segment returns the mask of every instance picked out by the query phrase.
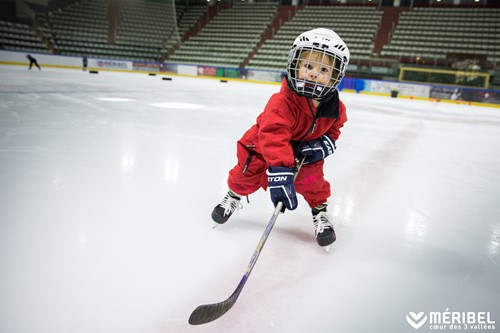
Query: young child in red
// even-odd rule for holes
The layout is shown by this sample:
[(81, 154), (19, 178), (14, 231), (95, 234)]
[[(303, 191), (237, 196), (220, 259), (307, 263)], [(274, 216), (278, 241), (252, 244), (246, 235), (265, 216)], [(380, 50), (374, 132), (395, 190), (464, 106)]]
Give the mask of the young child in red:
[[(321, 246), (330, 246), (336, 239), (331, 217), (327, 212), (327, 201), (331, 194), (329, 182), (325, 180), (323, 170), (324, 158), (332, 154), (336, 148), (335, 143), (340, 134), (340, 129), (347, 120), (345, 106), (339, 99), (337, 88), (344, 76), (349, 59), (349, 50), (341, 38), (332, 30), (320, 28), (303, 33), (296, 38), (289, 54), (287, 68), (287, 75), (283, 82), (279, 93), (273, 94), (264, 110), (258, 117), (255, 123), (237, 143), (237, 164), (229, 173), (228, 184), (229, 190), (222, 202), (215, 207), (212, 213), (213, 220), (218, 223), (225, 223), (236, 209), (242, 208), (241, 197), (255, 192), (260, 188), (268, 188), (275, 207), (280, 200), (284, 203), (284, 209), (293, 210), (297, 208), (297, 193), (301, 194), (312, 209), (313, 221), (317, 243)], [(300, 156), (305, 156), (305, 161), (294, 182), (294, 168)]]

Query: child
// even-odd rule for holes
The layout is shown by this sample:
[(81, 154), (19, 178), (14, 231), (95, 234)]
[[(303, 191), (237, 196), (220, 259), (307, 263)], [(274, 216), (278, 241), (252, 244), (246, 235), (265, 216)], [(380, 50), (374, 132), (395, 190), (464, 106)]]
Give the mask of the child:
[[(288, 57), (287, 75), (283, 82), (279, 93), (273, 95), (253, 126), (249, 129), (237, 143), (237, 164), (229, 173), (228, 183), (229, 191), (220, 203), (213, 209), (212, 219), (219, 224), (225, 223), (236, 209), (242, 208), (241, 197), (255, 192), (261, 187), (265, 189), (269, 187), (272, 202), (276, 206), (279, 201), (283, 201), (285, 209), (293, 210), (297, 208), (296, 192), (301, 194), (312, 209), (313, 221), (316, 239), (319, 246), (330, 246), (336, 239), (331, 217), (327, 212), (327, 200), (330, 196), (330, 185), (324, 178), (323, 170), (324, 158), (334, 153), (335, 143), (340, 134), (340, 129), (347, 120), (345, 106), (339, 99), (337, 88), (344, 76), (349, 59), (349, 50), (341, 38), (332, 30), (320, 28), (301, 33), (295, 40)], [(307, 157), (294, 183), (294, 170), (297, 158)]]

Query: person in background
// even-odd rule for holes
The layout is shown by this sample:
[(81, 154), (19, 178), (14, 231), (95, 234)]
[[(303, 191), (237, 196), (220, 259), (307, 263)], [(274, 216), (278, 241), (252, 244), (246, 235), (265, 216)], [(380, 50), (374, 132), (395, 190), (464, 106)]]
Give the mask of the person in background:
[(29, 69), (30, 71), (33, 65), (34, 64), (40, 71), (41, 69), (38, 63), (37, 64), (37, 60), (29, 54), (27, 56), (27, 60), (28, 59), (30, 63), (29, 64)]
[[(311, 208), (316, 240), (319, 246), (328, 248), (336, 239), (332, 218), (327, 212), (327, 201), (331, 194), (329, 182), (324, 179), (324, 158), (334, 153), (341, 129), (347, 120), (345, 105), (340, 101), (337, 88), (344, 76), (350, 55), (348, 48), (342, 39), (332, 30), (320, 28), (304, 32), (296, 38), (289, 53), (287, 67), (287, 74), (283, 81), (279, 92), (271, 96), (263, 112), (257, 117), (256, 124), (249, 129), (237, 143), (237, 165), (229, 172), (228, 183), (229, 191), (212, 212), (212, 218), (216, 223), (223, 224), (230, 218), (234, 211), (242, 208), (241, 198), (255, 192), (260, 188), (269, 188), (271, 199), (275, 207), (282, 200), (284, 209), (295, 210), (298, 204), (296, 193), (301, 194)], [(294, 182), (294, 169), (299, 159), (305, 155), (305, 161)]]
[(82, 70), (85, 71), (87, 71), (88, 64), (88, 60), (87, 56), (84, 56), (82, 60), (83, 64)]

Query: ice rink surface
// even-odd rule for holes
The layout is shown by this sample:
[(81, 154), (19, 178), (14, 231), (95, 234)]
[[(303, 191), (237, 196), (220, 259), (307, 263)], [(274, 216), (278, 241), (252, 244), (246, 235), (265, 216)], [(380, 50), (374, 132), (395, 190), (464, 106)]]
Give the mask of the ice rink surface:
[[(316, 245), (310, 211), (302, 197), (297, 210), (281, 214), (235, 307), (220, 319), (202, 326), (189, 326), (188, 317), (198, 305), (223, 301), (235, 290), (273, 211), (268, 193), (261, 190), (250, 197), (250, 202), (226, 224), (213, 230), (210, 213), (226, 192), (227, 171), (234, 166), (236, 141), (251, 126), (278, 85), (260, 84), (177, 77), (170, 81), (142, 74), (100, 72), (97, 76), (76, 70), (48, 69), (28, 71), (26, 67), (0, 66), (0, 333), (116, 333), (253, 332), (300, 333), (417, 332), (405, 319), (410, 312), (488, 312), (500, 330), (500, 109), (341, 93), (349, 118), (341, 134), (335, 154), (327, 159), (325, 173), (333, 188), (330, 210), (335, 220), (337, 239), (329, 254)], [(433, 332), (426, 324), (418, 332)]]

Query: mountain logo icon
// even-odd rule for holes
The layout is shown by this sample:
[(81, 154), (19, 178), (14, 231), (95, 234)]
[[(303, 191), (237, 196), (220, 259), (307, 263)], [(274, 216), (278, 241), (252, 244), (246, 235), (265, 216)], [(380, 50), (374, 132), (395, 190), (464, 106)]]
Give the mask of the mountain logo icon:
[(427, 320), (427, 315), (424, 315), (424, 312), (421, 312), (417, 314), (413, 312), (408, 312), (410, 313), (406, 315), (406, 319), (409, 324), (415, 329), (418, 329), (424, 325)]

